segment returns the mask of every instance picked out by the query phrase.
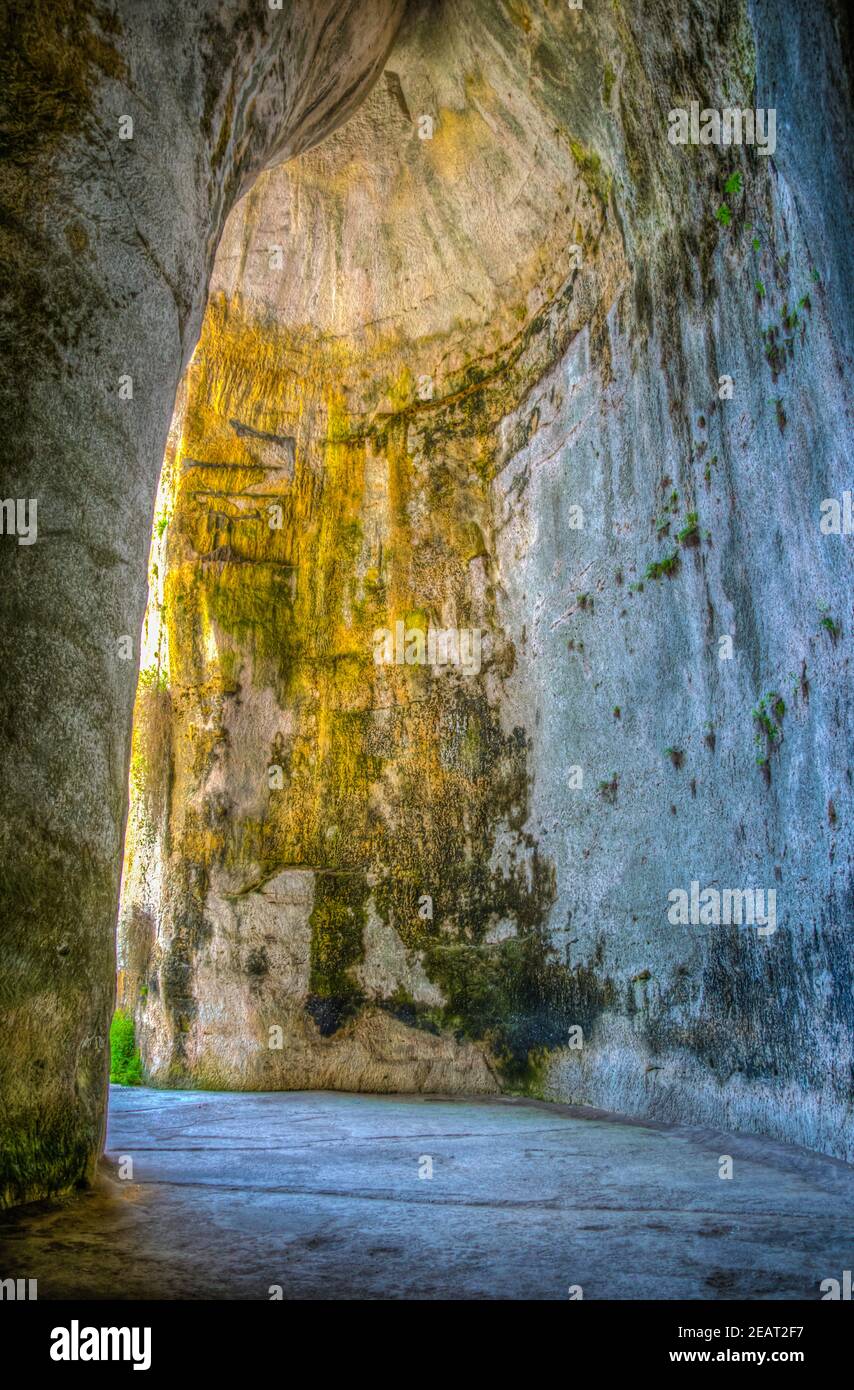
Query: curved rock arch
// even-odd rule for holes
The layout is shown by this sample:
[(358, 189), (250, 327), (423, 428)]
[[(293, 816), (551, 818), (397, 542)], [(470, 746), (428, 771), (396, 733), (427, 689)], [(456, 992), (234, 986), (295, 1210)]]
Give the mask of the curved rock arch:
[[(3, 728), (3, 1027), (4, 1195), (21, 1200), (66, 1187), (89, 1176), (102, 1139), (108, 1064), (105, 1046), (113, 1000), (114, 926), (126, 805), (130, 724), (145, 596), (145, 564), (156, 490), (177, 383), (198, 337), (213, 258), (227, 213), (264, 167), (308, 148), (347, 118), (377, 78), (403, 12), (403, 0), (286, 0), (281, 8), (247, 1), (188, 4), (41, 2), (4, 7), (4, 257), (12, 271), (4, 330), (5, 496), (39, 499), (39, 542), (32, 546), (4, 545), (2, 594)], [(119, 394), (132, 376), (132, 398)]]

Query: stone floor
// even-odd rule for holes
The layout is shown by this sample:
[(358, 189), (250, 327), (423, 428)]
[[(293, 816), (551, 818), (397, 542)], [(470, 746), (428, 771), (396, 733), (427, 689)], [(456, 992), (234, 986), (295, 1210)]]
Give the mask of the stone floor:
[[(284, 1298), (389, 1298), (566, 1299), (571, 1286), (581, 1285), (585, 1299), (819, 1299), (819, 1282), (852, 1267), (854, 1251), (854, 1167), (760, 1138), (637, 1122), (597, 1111), (514, 1100), (311, 1093), (233, 1094), (112, 1088), (105, 1169), (95, 1190), (54, 1204), (40, 1204), (0, 1217), (1, 1277), (37, 1277), (40, 1298), (268, 1298), (277, 1284)], [(732, 1180), (718, 1177), (722, 1154), (733, 1158)], [(129, 1155), (133, 1178), (119, 1176)]]

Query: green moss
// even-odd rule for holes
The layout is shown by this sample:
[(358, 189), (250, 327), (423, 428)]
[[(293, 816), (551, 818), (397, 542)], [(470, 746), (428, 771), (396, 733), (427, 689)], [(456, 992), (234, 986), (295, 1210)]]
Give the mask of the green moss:
[(110, 1028), (110, 1081), (115, 1084), (128, 1085), (137, 1085), (142, 1083), (142, 1065), (139, 1051), (135, 1046), (135, 1033), (133, 1018), (122, 1010), (117, 1010), (113, 1017)]
[(609, 202), (612, 180), (611, 175), (604, 170), (600, 156), (596, 153), (586, 148), (575, 140), (570, 140), (570, 146), (573, 158), (588, 189), (605, 204)]
[(114, 41), (121, 31), (120, 21), (108, 5), (84, 0), (28, 0), (28, 4), (7, 7), (0, 33), (4, 55), (4, 83), (11, 119), (7, 135), (14, 155), (24, 149), (31, 160), (35, 150), (55, 145), (62, 137), (79, 129), (96, 106), (95, 94), (104, 76), (118, 82), (127, 78), (127, 66)]
[(582, 966), (573, 971), (561, 963), (543, 931), (534, 929), (494, 944), (437, 941), (425, 952), (425, 965), (444, 993), (447, 1001), (442, 1021), (461, 1037), (488, 1041), (505, 1088), (527, 1094), (539, 1094), (548, 1052), (567, 1044), (573, 1026), (589, 1029), (600, 1011), (614, 999), (611, 981), (602, 982)]
[(68, 1104), (49, 1108), (33, 1105), (7, 1112), (4, 1118), (3, 1142), (0, 1146), (0, 1208), (40, 1199), (88, 1185), (92, 1180), (100, 1141), (100, 1126), (96, 1123), (82, 1122), (79, 1112), (72, 1113)]
[(334, 1033), (357, 1010), (362, 1001), (362, 992), (352, 970), (364, 957), (363, 935), (369, 889), (361, 874), (321, 874), (316, 881), (314, 906), (311, 915), (310, 972), (308, 1010), (323, 1035)]

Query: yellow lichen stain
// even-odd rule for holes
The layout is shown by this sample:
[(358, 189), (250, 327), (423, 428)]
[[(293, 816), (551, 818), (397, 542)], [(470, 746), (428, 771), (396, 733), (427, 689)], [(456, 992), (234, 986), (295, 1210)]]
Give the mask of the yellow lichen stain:
[[(421, 782), (443, 798), (451, 778), (459, 802), (471, 763), (470, 733), (452, 766), (441, 748), (442, 689), (424, 668), (375, 666), (373, 632), (399, 620), (423, 630), (444, 622), (443, 603), (455, 597), (460, 615), (473, 612), (467, 568), (474, 555), (486, 555), (487, 506), (484, 483), (447, 466), (442, 453), (461, 447), (444, 437), (437, 450), (413, 424), (415, 408), (412, 373), (398, 363), (380, 389), (397, 413), (371, 421), (348, 410), (345, 383), (353, 351), (336, 341), (312, 342), (307, 332), (288, 333), (250, 320), (239, 301), (211, 303), (189, 377), (188, 399), (178, 452), (164, 604), (179, 729), (175, 742), (176, 843), (193, 862), (276, 863), (394, 865), (395, 816)], [(216, 829), (198, 819), (213, 761), (229, 758), (229, 703), (246, 680), (273, 688), (281, 708), (293, 712), (296, 733), (286, 741), (287, 796), (265, 788), (266, 759), (259, 757), (257, 804)], [(296, 439), (292, 476), (266, 468), (261, 433)], [(447, 502), (457, 493), (461, 505), (425, 509), (433, 476)], [(377, 502), (366, 508), (366, 466), (370, 456)], [(408, 735), (395, 711), (410, 709), (420, 703)], [(489, 440), (470, 438), (472, 455), (491, 452)], [(388, 729), (374, 726), (377, 707), (390, 711)], [(265, 506), (280, 508), (272, 527)], [(398, 786), (393, 789), (386, 774), (393, 767)], [(256, 433), (238, 432), (233, 421)]]
[(453, 185), (472, 175), (479, 148), (486, 133), (480, 113), (471, 107), (460, 111), (443, 106), (438, 112), (432, 137), (423, 141), (425, 155), (432, 170), (447, 184)]
[(519, 28), (526, 34), (530, 33), (532, 26), (532, 22), (531, 15), (527, 7), (516, 0), (509, 0), (506, 7), (508, 16), (511, 20), (513, 24)]
[[(452, 1018), (465, 1015), (470, 969), (485, 970), (494, 989), (502, 977), (484, 937), (496, 915), (538, 923), (551, 888), (547, 868), (495, 871), (491, 857), (500, 826), (522, 827), (527, 793), (524, 738), (503, 729), (484, 675), (375, 662), (376, 630), (476, 627), (488, 642), (493, 674), (511, 672), (514, 656), (498, 622), (490, 482), (497, 464), (501, 425), (539, 375), (556, 339), (541, 329), (556, 312), (559, 333), (565, 331), (560, 303), (545, 303), (533, 321), (513, 292), (495, 326), (488, 352), (449, 357), (441, 333), (412, 346), (394, 325), (372, 324), (357, 336), (339, 337), (269, 319), (240, 296), (212, 298), (186, 379), (186, 398), (169, 468), (162, 618), (169, 661), (168, 875), (173, 880), (168, 919), (194, 921), (214, 880), (238, 895), (286, 868), (303, 867), (326, 885), (311, 917), (311, 991), (344, 997), (342, 1019), (359, 993), (355, 976), (368, 897), (448, 999)], [(467, 145), (476, 139), (480, 115), (448, 121), (434, 155), (450, 177), (462, 176)], [(419, 372), (433, 361), (450, 364), (436, 374), (433, 396), (419, 395)], [(131, 796), (138, 802), (147, 775), (140, 744)], [(434, 917), (422, 918), (416, 907), (423, 893), (434, 898)], [(584, 222), (591, 245), (602, 227), (599, 212)], [(545, 276), (541, 251), (522, 275)], [(193, 889), (173, 887), (177, 864)], [(465, 1025), (484, 1037), (479, 1013)]]

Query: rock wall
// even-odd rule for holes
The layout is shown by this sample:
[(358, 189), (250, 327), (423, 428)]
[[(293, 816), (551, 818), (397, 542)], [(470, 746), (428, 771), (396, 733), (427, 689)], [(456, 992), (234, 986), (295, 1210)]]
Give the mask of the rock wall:
[(287, 0), (279, 10), (253, 0), (115, 0), (31, 0), (4, 5), (0, 38), (3, 101), (2, 243), (5, 268), (3, 330), (4, 499), (35, 507), (36, 543), (19, 544), (6, 514), (0, 554), (0, 752), (4, 793), (0, 825), (0, 1109), (3, 1131), (0, 1201), (37, 1197), (87, 1179), (100, 1148), (107, 1086), (107, 1036), (115, 989), (114, 935), (126, 806), (129, 746), (154, 499), (178, 380), (198, 338), (213, 257), (228, 210), (265, 165), (306, 150), (348, 116), (379, 73), (402, 12), (402, 0)]
[[(128, 772), (132, 800), (121, 916), (121, 999), (133, 1010), (149, 1076), (183, 1084), (514, 1090), (761, 1130), (851, 1157), (850, 506), (848, 366), (850, 35), (839, 4), (704, 3), (412, 3), (394, 51), (403, 0), (288, 3), (35, 0), (3, 10), (3, 357), (4, 463), (0, 657), (0, 1099), (3, 1202), (39, 1197), (88, 1180), (101, 1142)], [(692, 103), (776, 110), (776, 150), (667, 142), (668, 112)], [(774, 891), (775, 930), (667, 920), (674, 892)], [(415, 659), (430, 629), (479, 635), (467, 666), (375, 663), (375, 632), (402, 624)], [(38, 504), (35, 544), (19, 544), (17, 506)], [(147, 626), (145, 570), (163, 453)], [(836, 501), (846, 529), (822, 531)]]
[[(760, 1130), (851, 1158), (852, 1035), (849, 708), (850, 536), (822, 531), (823, 504), (849, 486), (846, 123), (850, 107), (846, 29), (837, 7), (742, 5), (480, 4), (413, 7), (380, 81), (352, 121), (318, 149), (268, 171), (231, 214), (218, 254), (201, 339), (184, 384), (163, 475), (137, 715), (120, 937), (120, 998), (133, 1012), (150, 1080), (185, 1085), (520, 1091), (675, 1119)], [(668, 142), (669, 111), (699, 107), (776, 110), (776, 149)], [(420, 660), (430, 631), (478, 632), (468, 669)], [(764, 895), (754, 924), (715, 921), (715, 896), (750, 892)], [(377, 664), (377, 632), (404, 633), (403, 661)]]

